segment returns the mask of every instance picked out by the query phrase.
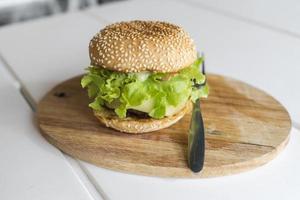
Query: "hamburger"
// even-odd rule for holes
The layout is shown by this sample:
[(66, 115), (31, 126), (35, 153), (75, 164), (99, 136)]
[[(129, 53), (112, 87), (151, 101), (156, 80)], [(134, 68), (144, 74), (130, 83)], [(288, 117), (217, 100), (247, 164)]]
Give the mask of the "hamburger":
[(202, 58), (197, 56), (197, 52), (193, 41), (188, 34), (188, 33), (178, 26), (170, 23), (157, 21), (131, 21), (116, 23), (107, 26), (94, 36), (89, 43), (89, 54), (91, 63), (81, 81), (82, 88), (87, 88), (88, 96), (92, 101), (89, 105), (100, 122), (107, 126), (122, 132), (133, 133), (141, 133), (153, 131), (168, 127), (180, 120), (185, 114), (191, 110), (191, 102), (201, 97), (206, 97), (208, 93), (207, 86), (198, 89), (194, 87), (194, 84), (202, 84), (205, 80), (205, 75), (200, 72), (199, 67), (203, 61)]

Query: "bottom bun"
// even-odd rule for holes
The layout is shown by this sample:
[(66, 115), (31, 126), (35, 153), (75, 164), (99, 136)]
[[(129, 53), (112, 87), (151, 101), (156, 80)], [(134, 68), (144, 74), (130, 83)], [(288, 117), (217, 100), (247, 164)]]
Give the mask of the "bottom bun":
[(145, 118), (132, 117), (120, 118), (117, 116), (113, 110), (105, 109), (105, 108), (100, 111), (94, 111), (94, 114), (100, 121), (102, 123), (108, 127), (115, 129), (119, 131), (128, 133), (135, 134), (150, 132), (166, 128), (172, 125), (182, 118), (185, 114), (191, 110), (192, 106), (192, 102), (190, 100), (186, 105), (185, 107), (175, 114), (171, 116), (165, 117), (161, 119)]

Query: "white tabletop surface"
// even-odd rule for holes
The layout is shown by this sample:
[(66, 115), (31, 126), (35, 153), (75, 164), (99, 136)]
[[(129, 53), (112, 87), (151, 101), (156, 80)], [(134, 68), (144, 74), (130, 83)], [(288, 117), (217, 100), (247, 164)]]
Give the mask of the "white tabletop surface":
[(223, 15), (227, 17), (241, 21), (259, 26), (263, 28), (270, 29), (300, 39), (300, 19), (299, 15), (300, 11), (300, 5), (298, 0), (284, 0), (286, 1), (278, 0), (253, 0), (249, 1), (229, 0), (186, 0), (186, 3), (195, 6)]
[[(63, 80), (82, 73), (84, 68), (89, 62), (87, 50), (89, 39), (101, 28), (111, 22), (132, 19), (156, 19), (165, 20), (182, 25), (193, 37), (200, 51), (204, 51), (206, 55), (208, 71), (233, 77), (245, 81), (266, 91), (280, 101), (288, 110), (296, 128), (300, 121), (300, 96), (298, 92), (300, 88), (298, 77), (300, 71), (299, 64), (300, 40), (279, 30), (267, 28), (240, 20), (205, 8), (196, 4), (176, 2), (140, 1), (134, 2), (130, 1), (110, 4), (90, 9), (83, 12), (51, 17), (30, 22), (10, 26), (0, 29), (0, 54), (4, 63), (0, 67), (4, 69), (3, 65), (9, 68), (11, 73), (2, 73), (7, 79), (1, 88), (0, 143), (5, 151), (0, 151), (1, 160), (10, 159), (4, 165), (0, 165), (0, 199), (21, 199), (18, 197), (27, 195), (28, 199), (104, 199), (197, 199), (201, 197), (205, 199), (284, 199), (300, 199), (300, 176), (297, 170), (300, 166), (300, 134), (298, 130), (292, 129), (290, 142), (286, 149), (272, 162), (264, 166), (246, 173), (232, 176), (208, 179), (195, 180), (185, 179), (167, 179), (130, 175), (103, 169), (81, 161), (77, 161), (64, 155), (50, 145), (38, 134), (38, 130), (32, 120), (33, 114), (16, 88), (21, 87), (27, 91), (26, 95), (33, 105), (53, 86)], [(27, 188), (34, 183), (41, 187), (33, 186), (36, 190), (30, 193)], [(15, 137), (25, 138), (12, 145)], [(20, 189), (20, 193), (13, 193), (15, 186)], [(48, 172), (44, 175), (40, 169), (44, 169)], [(29, 157), (20, 157), (19, 152)], [(15, 100), (7, 102), (7, 97)], [(43, 175), (48, 177), (42, 180)], [(23, 181), (15, 183), (18, 179)], [(14, 118), (15, 113), (19, 114)]]
[(90, 193), (77, 177), (66, 159), (61, 152), (44, 140), (35, 125), (32, 111), (18, 90), (12, 79), (8, 75), (4, 67), (2, 62), (0, 62), (0, 112), (1, 110), (0, 119), (0, 199), (8, 199), (15, 200), (19, 199), (28, 200), (38, 200), (43, 199), (48, 200), (57, 199), (92, 200)]

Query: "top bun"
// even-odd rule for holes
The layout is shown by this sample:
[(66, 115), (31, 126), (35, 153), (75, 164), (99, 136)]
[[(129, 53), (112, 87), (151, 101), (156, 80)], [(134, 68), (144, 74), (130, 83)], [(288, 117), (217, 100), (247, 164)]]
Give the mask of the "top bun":
[(192, 64), (197, 59), (197, 53), (193, 41), (185, 31), (180, 27), (170, 23), (155, 21), (130, 21), (112, 24), (107, 26), (92, 38), (89, 45), (89, 53), (92, 65), (101, 67), (116, 71), (125, 72), (139, 72), (143, 71), (160, 72), (175, 72)]

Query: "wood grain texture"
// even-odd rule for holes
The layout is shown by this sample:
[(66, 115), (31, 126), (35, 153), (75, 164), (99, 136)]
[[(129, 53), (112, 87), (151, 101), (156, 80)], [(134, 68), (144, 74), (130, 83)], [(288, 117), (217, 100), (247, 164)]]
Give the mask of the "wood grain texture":
[(288, 142), (291, 125), (289, 115), (280, 103), (264, 92), (239, 81), (216, 75), (208, 74), (208, 82), (210, 89), (209, 99), (202, 99), (202, 114), (204, 119), (206, 134), (206, 153), (204, 167), (201, 173), (196, 174), (190, 171), (187, 166), (187, 144), (189, 123), (191, 115), (187, 115), (173, 126), (159, 131), (137, 135), (132, 135), (115, 131), (100, 124), (88, 107), (89, 100), (85, 90), (81, 89), (80, 82), (80, 77), (75, 77), (60, 84), (50, 91), (40, 102), (38, 106), (37, 118), (43, 136), (51, 143), (69, 155), (105, 168), (131, 173), (153, 176), (174, 177), (211, 177), (227, 175), (242, 172), (263, 165), (275, 157), (284, 147)]

